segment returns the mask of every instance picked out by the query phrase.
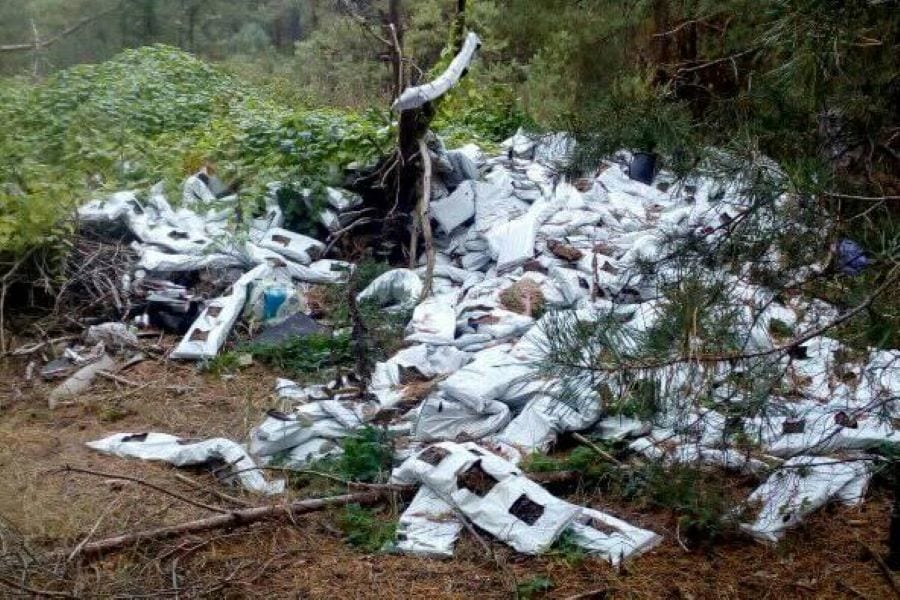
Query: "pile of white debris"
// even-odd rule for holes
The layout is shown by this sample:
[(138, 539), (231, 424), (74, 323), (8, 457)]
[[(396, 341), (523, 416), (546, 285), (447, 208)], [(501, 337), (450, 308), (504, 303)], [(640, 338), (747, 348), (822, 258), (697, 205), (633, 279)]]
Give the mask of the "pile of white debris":
[[(438, 228), (432, 295), (421, 298), (425, 268), (392, 270), (377, 278), (359, 295), (392, 310), (414, 309), (405, 333), (408, 346), (377, 367), (366, 393), (324, 385), (304, 386), (280, 379), (275, 387), (283, 403), (251, 431), (247, 445), (220, 439), (193, 444), (162, 434), (120, 434), (89, 444), (100, 451), (185, 465), (217, 458), (239, 467), (242, 485), (259, 492), (278, 493), (283, 485), (266, 481), (252, 466), (278, 458), (279, 464), (295, 468), (341, 452), (341, 440), (388, 414), (398, 453), (391, 482), (421, 487), (400, 521), (396, 546), (407, 553), (450, 556), (465, 519), (524, 553), (541, 553), (567, 530), (576, 543), (616, 564), (656, 545), (659, 536), (598, 511), (555, 498), (516, 467), (527, 454), (547, 451), (561, 433), (580, 432), (595, 439), (624, 441), (644, 460), (698, 464), (751, 472), (767, 478), (744, 506), (757, 516), (742, 527), (757, 539), (773, 541), (827, 502), (860, 503), (872, 473), (871, 447), (900, 441), (891, 418), (900, 417), (900, 353), (875, 350), (849, 353), (837, 340), (819, 334), (805, 341), (802, 352), (774, 356), (785, 383), (785, 396), (769, 399), (767, 416), (743, 419), (738, 428), (727, 415), (693, 402), (698, 384), (728, 402), (748, 402), (727, 361), (711, 374), (680, 363), (636, 373), (653, 382), (664, 401), (653, 422), (604, 414), (600, 395), (574, 406), (559, 402), (560, 388), (571, 383), (544, 376), (538, 367), (548, 347), (548, 334), (561, 323), (595, 322), (612, 314), (624, 330), (638, 335), (655, 325), (664, 303), (659, 289), (682, 275), (662, 261), (652, 274), (641, 266), (667, 255), (667, 238), (690, 235), (711, 244), (726, 233), (722, 227), (747, 207), (739, 182), (697, 178), (687, 184), (662, 171), (653, 187), (630, 179), (623, 159), (605, 162), (594, 177), (566, 182), (558, 172), (573, 144), (563, 133), (536, 139), (519, 133), (506, 142), (504, 154), (489, 159), (475, 146), (434, 153), (436, 169), (431, 216)], [(288, 282), (301, 301), (309, 284), (338, 283), (352, 265), (322, 258), (322, 242), (283, 229), (273, 189), (267, 216), (254, 222), (249, 240), (237, 245), (226, 229), (227, 211), (173, 210), (157, 188), (144, 203), (129, 191), (83, 207), (80, 218), (95, 225), (124, 224), (139, 240), (139, 276), (159, 279), (174, 271), (237, 267), (245, 270), (226, 296), (208, 302), (171, 357), (202, 360), (216, 355), (260, 281)], [(717, 273), (743, 314), (747, 353), (776, 348), (771, 325), (776, 320), (798, 332), (812, 331), (839, 315), (834, 306), (797, 297), (783, 298), (737, 274)], [(322, 222), (335, 230), (360, 199), (332, 189)], [(434, 390), (410, 410), (407, 384), (432, 379)], [(728, 432), (738, 430), (755, 442), (752, 453), (737, 444)], [(605, 386), (614, 396), (633, 383), (611, 376)]]

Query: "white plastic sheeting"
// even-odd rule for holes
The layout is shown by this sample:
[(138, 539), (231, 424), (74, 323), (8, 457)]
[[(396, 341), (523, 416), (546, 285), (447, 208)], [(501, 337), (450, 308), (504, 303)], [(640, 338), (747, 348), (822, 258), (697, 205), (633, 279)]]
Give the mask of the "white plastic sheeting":
[(408, 459), (394, 470), (391, 479), (393, 483), (422, 486), (413, 502), (400, 519), (397, 548), (416, 555), (450, 556), (455, 541), (462, 529), (460, 516), (521, 552), (534, 555), (546, 551), (565, 530), (570, 530), (574, 542), (616, 565), (655, 546), (662, 537), (599, 511), (580, 507), (558, 499), (522, 474), (515, 466), (484, 447), (473, 443), (460, 444), (445, 442), (429, 446)]
[(474, 33), (470, 32), (467, 36), (460, 51), (442, 74), (432, 81), (419, 86), (408, 88), (396, 99), (392, 107), (396, 111), (408, 110), (422, 106), (427, 102), (432, 102), (449, 91), (466, 72), (476, 53), (481, 44), (479, 37)]
[[(476, 525), (520, 552), (528, 554), (539, 554), (547, 550), (564, 530), (579, 514), (578, 508), (552, 496), (539, 485), (526, 478), (514, 465), (474, 444), (441, 443), (430, 447), (404, 462), (392, 475), (392, 482), (406, 484), (422, 484), (449, 502)], [(434, 464), (426, 461), (429, 452), (434, 453), (436, 448), (448, 453)]]
[(393, 269), (379, 276), (370, 283), (357, 297), (358, 301), (372, 300), (383, 306), (389, 305), (404, 309), (411, 309), (417, 305), (422, 294), (423, 286), (421, 279), (414, 271), (407, 269)]
[(663, 537), (649, 530), (642, 529), (603, 512), (588, 508), (582, 508), (580, 514), (569, 528), (574, 543), (584, 549), (603, 558), (616, 567), (630, 559), (652, 549), (662, 541)]
[(476, 185), (474, 181), (464, 181), (448, 197), (436, 202), (432, 202), (429, 207), (431, 214), (445, 233), (449, 233), (475, 216), (475, 189)]
[(771, 475), (768, 480), (755, 490), (747, 500), (747, 507), (763, 504), (754, 522), (742, 524), (741, 528), (760, 540), (776, 543), (787, 530), (800, 524), (806, 517), (829, 501), (835, 500), (848, 505), (856, 505), (862, 501), (871, 476), (871, 460), (864, 457), (852, 457), (844, 459), (798, 456), (786, 462)]
[(89, 442), (86, 445), (98, 451), (118, 456), (166, 462), (178, 467), (201, 465), (217, 461), (225, 463), (244, 488), (254, 492), (272, 495), (282, 493), (284, 489), (284, 481), (279, 480), (267, 482), (253, 460), (242, 446), (228, 439), (218, 438), (200, 441), (186, 440), (166, 433), (119, 433), (100, 440)]
[(409, 342), (426, 343), (438, 345), (448, 345), (453, 343), (455, 337), (456, 323), (456, 313), (452, 304), (452, 299), (445, 296), (436, 296), (424, 300), (414, 309), (412, 318), (407, 327), (408, 334), (405, 339)]
[(481, 439), (500, 430), (511, 419), (509, 406), (497, 401), (486, 402), (481, 411), (475, 411), (468, 404), (446, 397), (440, 392), (429, 396), (421, 405), (418, 412), (418, 419), (414, 427), (415, 439), (422, 441), (430, 441), (468, 439)]
[(233, 284), (231, 293), (210, 302), (191, 326), (183, 339), (170, 355), (173, 359), (209, 359), (215, 357), (234, 325), (243, 308), (248, 296), (248, 289), (252, 282), (265, 276), (271, 271), (269, 265), (260, 265), (245, 274)]
[(397, 526), (395, 548), (403, 553), (420, 556), (445, 558), (452, 556), (455, 543), (463, 528), (463, 524), (457, 517), (453, 507), (428, 488), (423, 486), (418, 491), (409, 505), (399, 518)]
[(315, 260), (320, 257), (325, 248), (324, 244), (317, 240), (285, 229), (273, 228), (266, 231), (256, 242), (261, 247), (275, 252), (303, 265), (308, 265)]

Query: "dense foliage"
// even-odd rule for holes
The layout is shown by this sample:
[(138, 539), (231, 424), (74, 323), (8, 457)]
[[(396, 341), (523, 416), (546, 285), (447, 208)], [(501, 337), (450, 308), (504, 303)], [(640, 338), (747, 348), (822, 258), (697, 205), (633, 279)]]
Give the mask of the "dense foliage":
[(259, 198), (267, 181), (286, 180), (317, 192), (325, 185), (340, 182), (342, 169), (350, 163), (379, 157), (390, 134), (388, 119), (375, 113), (357, 114), (336, 111), (295, 109), (281, 105), (262, 92), (252, 90), (239, 79), (179, 50), (162, 45), (127, 51), (113, 60), (97, 65), (83, 65), (62, 71), (34, 87), (18, 80), (3, 88), (0, 115), (5, 125), (0, 134), (0, 239), (0, 251), (17, 252), (50, 239), (64, 228), (72, 209), (98, 191), (146, 186), (163, 179), (175, 199), (180, 181), (207, 157), (215, 157), (227, 176), (245, 176), (248, 202)]

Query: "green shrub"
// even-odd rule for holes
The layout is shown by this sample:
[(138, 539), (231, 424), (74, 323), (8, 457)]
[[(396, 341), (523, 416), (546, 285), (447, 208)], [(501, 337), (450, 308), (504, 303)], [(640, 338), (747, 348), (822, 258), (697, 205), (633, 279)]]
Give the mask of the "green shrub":
[(335, 466), (339, 474), (344, 478), (349, 480), (369, 482), (383, 480), (390, 471), (392, 466), (393, 448), (384, 430), (368, 426), (343, 440), (343, 453), (337, 461)]
[(396, 522), (380, 519), (373, 510), (361, 506), (357, 504), (349, 504), (344, 510), (339, 521), (339, 525), (347, 537), (347, 541), (353, 546), (366, 552), (378, 552), (388, 543), (394, 539), (396, 528)]
[(345, 333), (334, 335), (326, 333), (315, 333), (307, 336), (293, 338), (281, 344), (248, 344), (243, 349), (262, 362), (284, 371), (299, 375), (315, 373), (329, 368), (347, 366), (353, 363), (350, 351), (350, 337)]
[[(245, 179), (242, 200), (252, 208), (261, 201), (266, 183), (277, 179), (296, 189), (307, 189), (320, 204), (325, 186), (340, 183), (346, 166), (351, 162), (368, 163), (380, 156), (392, 139), (388, 116), (372, 112), (358, 115), (334, 110), (308, 110), (280, 104), (264, 90), (254, 89), (233, 75), (172, 47), (159, 45), (126, 51), (103, 64), (77, 66), (60, 72), (35, 85), (23, 80), (5, 80), (0, 85), (0, 192), (0, 255), (19, 256), (36, 246), (56, 245), (72, 231), (74, 209), (95, 194), (126, 188), (143, 188), (162, 180), (176, 204), (184, 177), (198, 168), (205, 157), (215, 157), (225, 178), (240, 174)], [(289, 203), (287, 214), (289, 225), (300, 228), (315, 219), (313, 214), (295, 214), (296, 203)]]

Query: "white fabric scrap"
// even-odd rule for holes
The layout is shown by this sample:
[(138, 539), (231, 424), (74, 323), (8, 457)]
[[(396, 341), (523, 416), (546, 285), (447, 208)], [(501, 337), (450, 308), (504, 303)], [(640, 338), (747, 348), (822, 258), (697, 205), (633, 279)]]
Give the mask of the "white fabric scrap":
[(267, 482), (261, 472), (242, 446), (228, 439), (216, 438), (195, 442), (167, 434), (151, 432), (144, 434), (118, 433), (103, 439), (85, 444), (98, 451), (123, 457), (166, 462), (178, 467), (200, 465), (216, 460), (226, 463), (236, 474), (235, 476), (247, 490), (270, 495), (283, 493), (285, 484), (283, 480)]

